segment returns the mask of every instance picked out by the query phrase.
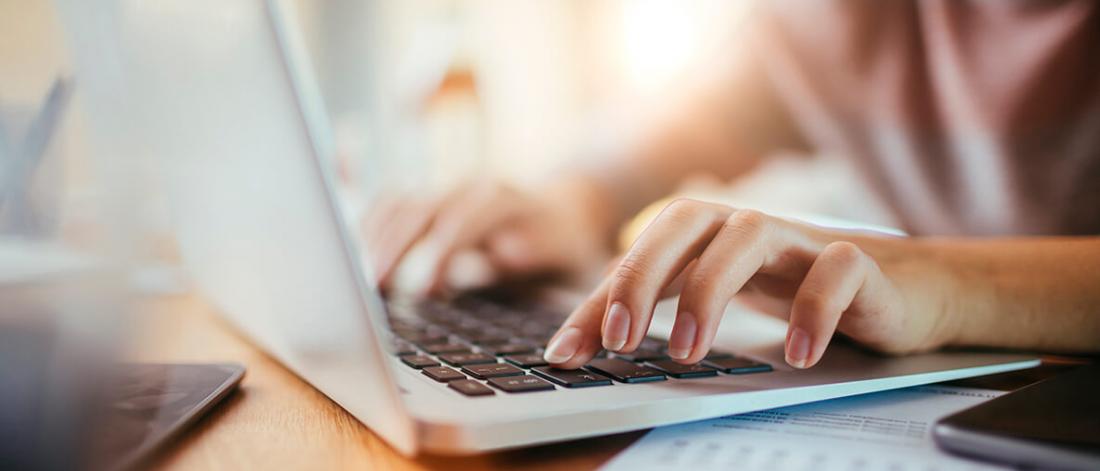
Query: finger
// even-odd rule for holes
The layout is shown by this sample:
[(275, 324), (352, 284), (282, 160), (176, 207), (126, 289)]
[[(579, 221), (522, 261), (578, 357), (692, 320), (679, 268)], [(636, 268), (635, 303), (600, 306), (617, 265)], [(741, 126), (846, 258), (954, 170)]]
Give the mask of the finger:
[(514, 198), (505, 195), (499, 187), (490, 185), (483, 188), (465, 192), (447, 205), (446, 209), (438, 214), (427, 236), (435, 255), (435, 260), (431, 267), (430, 291), (437, 292), (446, 287), (447, 266), (452, 255), (460, 250), (473, 248), (486, 238), (487, 233), (515, 214), (517, 206)]
[(546, 237), (540, 237), (536, 227), (530, 224), (507, 224), (498, 231), (488, 234), (484, 243), (486, 253), (490, 258), (495, 268), (504, 274), (526, 274), (542, 269), (549, 270), (562, 267), (561, 252), (550, 247)]
[(659, 297), (661, 299), (672, 297), (681, 293), (685, 282), (686, 275), (692, 272), (698, 262), (698, 258), (690, 262), (681, 273), (674, 278), (662, 291)]
[(816, 258), (799, 287), (793, 301), (785, 347), (787, 363), (796, 368), (809, 368), (819, 361), (835, 331), (843, 313), (851, 307), (858, 297), (876, 295), (874, 283), (867, 283), (872, 274), (880, 274), (874, 261), (857, 246), (849, 242), (835, 242), (826, 246)]
[(439, 200), (409, 200), (402, 203), (390, 204), (389, 209), (383, 211), (389, 215), (387, 219), (370, 217), (374, 229), (370, 232), (377, 234), (372, 241), (368, 241), (372, 256), (379, 286), (386, 288), (390, 287), (393, 281), (393, 276), (398, 265), (408, 254), (410, 250), (424, 235), (429, 230), (432, 221), (440, 208)]
[(589, 298), (574, 310), (548, 344), (544, 359), (553, 366), (565, 369), (574, 369), (579, 368), (589, 361), (594, 355), (602, 349), (600, 331), (600, 327), (606, 306), (609, 281), (610, 277), (601, 283)]
[(673, 281), (680, 272), (705, 249), (731, 210), (724, 206), (688, 200), (677, 200), (668, 205), (640, 235), (611, 276), (607, 305), (602, 326), (603, 347), (612, 351), (633, 351), (641, 342), (648, 330), (654, 307), (663, 289)]
[(702, 360), (709, 350), (725, 309), (733, 297), (765, 264), (767, 256), (773, 248), (787, 244), (766, 215), (755, 211), (739, 210), (730, 215), (722, 224), (709, 245), (699, 257), (695, 266), (686, 274), (677, 310), (677, 316), (669, 338), (669, 356), (680, 363), (691, 364)]

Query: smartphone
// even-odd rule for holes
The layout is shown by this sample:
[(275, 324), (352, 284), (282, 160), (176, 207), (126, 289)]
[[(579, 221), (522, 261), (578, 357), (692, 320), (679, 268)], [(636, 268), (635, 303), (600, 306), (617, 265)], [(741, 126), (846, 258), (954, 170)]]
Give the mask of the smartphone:
[(989, 401), (940, 420), (933, 428), (933, 438), (938, 445), (949, 452), (1026, 468), (1078, 470), (1100, 470), (1100, 365), (1090, 365), (1077, 368)]
[(98, 459), (92, 468), (114, 470), (131, 469), (141, 464), (162, 446), (180, 434), (234, 391), (244, 376), (245, 368), (238, 364), (121, 364), (107, 386), (108, 396), (107, 405), (95, 448)]

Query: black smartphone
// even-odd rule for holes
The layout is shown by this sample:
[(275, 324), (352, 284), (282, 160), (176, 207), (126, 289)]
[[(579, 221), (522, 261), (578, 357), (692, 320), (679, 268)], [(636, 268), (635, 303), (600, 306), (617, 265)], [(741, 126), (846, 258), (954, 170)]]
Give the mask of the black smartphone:
[(107, 405), (97, 438), (93, 469), (130, 469), (141, 463), (160, 447), (181, 433), (235, 390), (244, 376), (245, 368), (238, 364), (127, 364), (120, 366), (112, 377), (112, 383), (107, 388)]
[(950, 452), (1027, 468), (1082, 470), (1100, 470), (1100, 364), (1077, 368), (1002, 396), (943, 419), (936, 424), (932, 435), (940, 447)]

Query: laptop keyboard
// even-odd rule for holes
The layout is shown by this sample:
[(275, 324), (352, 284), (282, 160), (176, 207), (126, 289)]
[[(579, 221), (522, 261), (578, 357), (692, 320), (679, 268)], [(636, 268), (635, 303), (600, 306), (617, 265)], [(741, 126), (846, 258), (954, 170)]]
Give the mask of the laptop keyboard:
[(721, 374), (736, 375), (773, 371), (770, 365), (724, 352), (713, 351), (698, 365), (681, 365), (667, 357), (667, 341), (647, 337), (636, 351), (628, 354), (610, 354), (602, 351), (581, 370), (561, 370), (550, 367), (542, 358), (543, 349), (564, 319), (564, 315), (541, 306), (508, 307), (478, 298), (465, 297), (452, 301), (390, 301), (388, 310), (389, 322), (395, 338), (391, 351), (407, 367), (417, 369), (426, 376), (465, 396), (494, 396), (496, 392), (515, 393), (607, 386), (616, 382), (626, 384), (711, 377)]

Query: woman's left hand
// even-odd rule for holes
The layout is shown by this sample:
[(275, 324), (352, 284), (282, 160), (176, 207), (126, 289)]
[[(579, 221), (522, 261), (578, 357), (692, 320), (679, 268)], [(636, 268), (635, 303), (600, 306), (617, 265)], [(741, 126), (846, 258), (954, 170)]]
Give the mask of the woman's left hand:
[(669, 356), (684, 365), (699, 362), (707, 354), (728, 302), (739, 292), (765, 296), (790, 307), (778, 313), (790, 319), (785, 345), (787, 363), (797, 368), (809, 368), (819, 361), (836, 330), (877, 351), (903, 353), (933, 349), (950, 342), (954, 328), (943, 308), (951, 281), (932, 264), (903, 250), (907, 239), (870, 236), (834, 231), (770, 216), (759, 212), (681, 198), (669, 204), (650, 224), (590, 298), (572, 313), (551, 341), (544, 357), (559, 368), (580, 368), (601, 349), (617, 352), (632, 352), (645, 338), (655, 305), (662, 296), (680, 294), (674, 326), (669, 339)]

